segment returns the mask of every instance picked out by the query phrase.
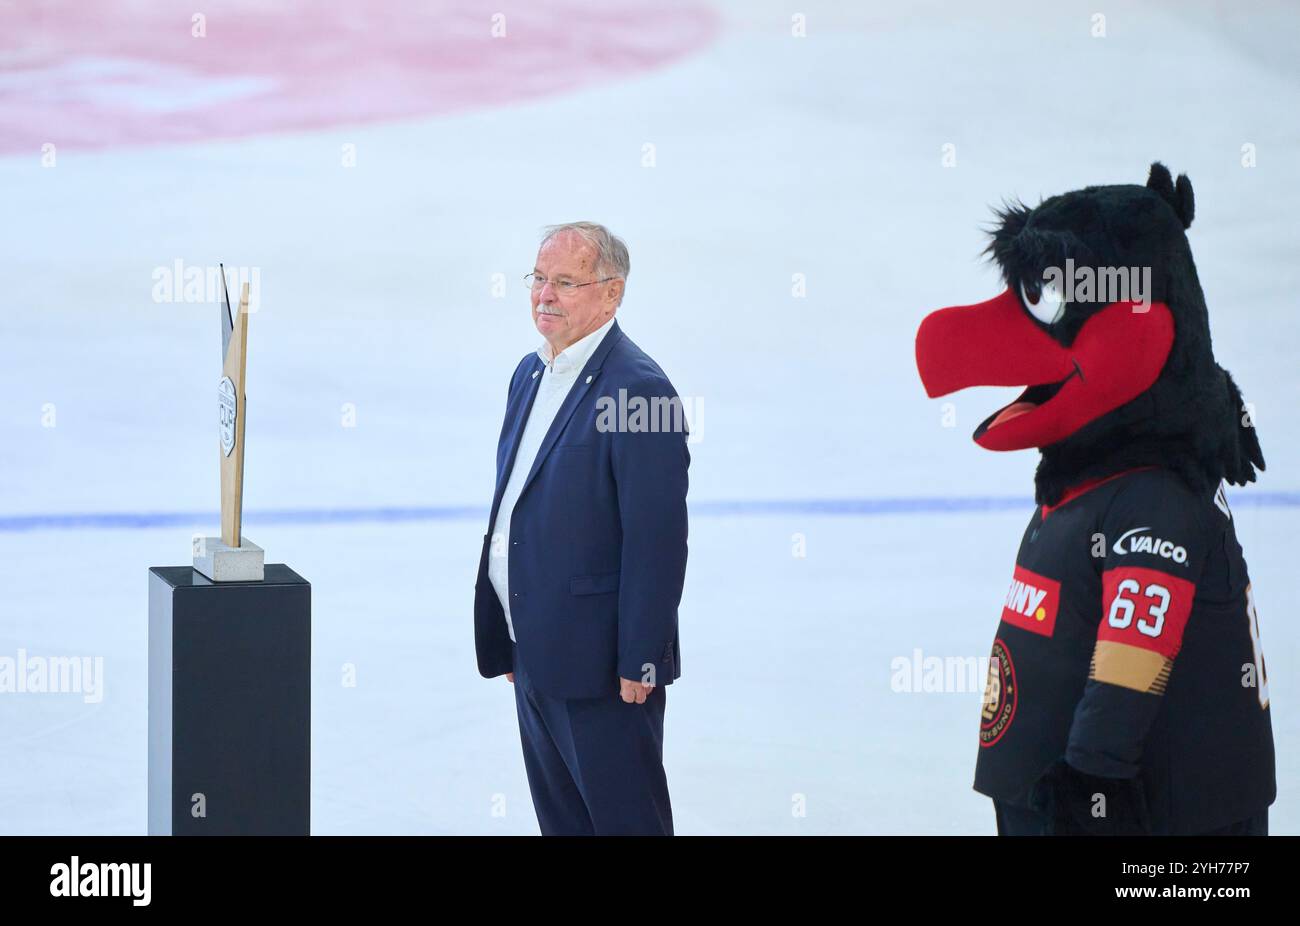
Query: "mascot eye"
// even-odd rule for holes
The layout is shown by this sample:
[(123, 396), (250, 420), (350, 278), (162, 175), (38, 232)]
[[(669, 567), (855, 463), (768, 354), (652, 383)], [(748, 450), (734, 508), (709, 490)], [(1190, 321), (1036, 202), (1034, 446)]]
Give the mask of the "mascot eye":
[(1021, 283), (1020, 294), (1025, 308), (1038, 320), (1047, 325), (1055, 324), (1064, 315), (1065, 301), (1058, 287), (1050, 282), (1045, 284), (1035, 281)]

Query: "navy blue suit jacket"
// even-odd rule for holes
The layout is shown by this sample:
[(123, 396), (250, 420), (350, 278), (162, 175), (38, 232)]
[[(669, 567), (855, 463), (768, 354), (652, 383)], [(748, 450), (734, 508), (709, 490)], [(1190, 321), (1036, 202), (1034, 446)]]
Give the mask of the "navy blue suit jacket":
[[(531, 468), (510, 520), (510, 537), (496, 539), (498, 553), (507, 550), (511, 613), (519, 654), (538, 690), (561, 698), (595, 698), (619, 692), (619, 677), (666, 686), (681, 675), (677, 616), (687, 561), (687, 496), (689, 456), (684, 418), (678, 407), (675, 429), (669, 402), (681, 400), (660, 367), (625, 335), (616, 321), (590, 356), (546, 434)], [(512, 671), (511, 641), (500, 602), (487, 574), (494, 543), (491, 533), (544, 366), (535, 352), (523, 358), (512, 377), (497, 453), (495, 493), (479, 562), (474, 609), (477, 658), (480, 673), (488, 679)], [(618, 428), (620, 401), (627, 427)], [(637, 407), (658, 410), (637, 418)]]

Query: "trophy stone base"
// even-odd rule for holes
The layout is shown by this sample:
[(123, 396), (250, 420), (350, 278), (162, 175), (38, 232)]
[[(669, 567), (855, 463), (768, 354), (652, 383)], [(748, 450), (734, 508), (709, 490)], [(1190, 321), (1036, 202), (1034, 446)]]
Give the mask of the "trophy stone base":
[(239, 547), (228, 546), (218, 537), (204, 537), (199, 540), (198, 551), (193, 558), (193, 568), (214, 582), (232, 582), (263, 581), (265, 573), (264, 552), (261, 547), (244, 538)]
[(148, 833), (152, 835), (310, 835), (311, 721), (311, 585), (284, 564), (268, 564), (262, 582), (214, 583), (187, 565), (149, 569), (148, 782)]

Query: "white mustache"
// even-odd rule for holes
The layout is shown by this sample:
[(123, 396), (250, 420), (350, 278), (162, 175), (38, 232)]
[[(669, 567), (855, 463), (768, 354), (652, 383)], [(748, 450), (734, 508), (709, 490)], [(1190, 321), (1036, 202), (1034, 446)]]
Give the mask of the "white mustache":
[(542, 314), (556, 316), (561, 316), (564, 314), (554, 309), (549, 308), (543, 304), (539, 304), (537, 310), (539, 314)]

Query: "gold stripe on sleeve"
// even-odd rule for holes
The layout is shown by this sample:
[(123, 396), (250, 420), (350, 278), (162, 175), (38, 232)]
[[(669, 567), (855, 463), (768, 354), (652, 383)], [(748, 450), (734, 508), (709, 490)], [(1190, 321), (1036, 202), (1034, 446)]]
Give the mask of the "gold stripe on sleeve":
[(1090, 679), (1153, 694), (1164, 694), (1173, 662), (1157, 652), (1119, 642), (1103, 640), (1096, 643), (1089, 673)]

